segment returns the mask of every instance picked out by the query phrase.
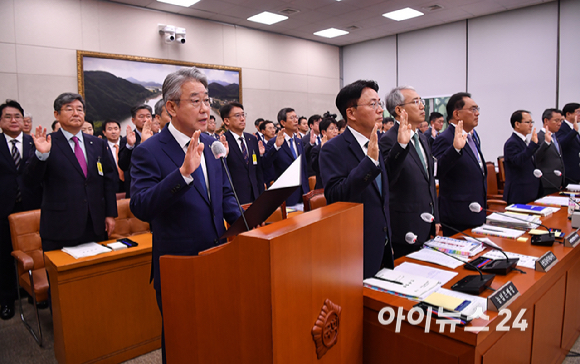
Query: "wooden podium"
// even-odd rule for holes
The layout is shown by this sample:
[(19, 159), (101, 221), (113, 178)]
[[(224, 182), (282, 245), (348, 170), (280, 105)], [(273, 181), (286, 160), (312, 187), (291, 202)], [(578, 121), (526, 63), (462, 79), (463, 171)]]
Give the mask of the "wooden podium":
[(313, 211), (241, 234), (231, 242), (196, 256), (162, 256), (160, 260), (166, 350), (168, 363), (275, 363), (279, 364), (288, 363), (362, 363), (363, 347), (363, 205), (349, 203), (336, 203)]

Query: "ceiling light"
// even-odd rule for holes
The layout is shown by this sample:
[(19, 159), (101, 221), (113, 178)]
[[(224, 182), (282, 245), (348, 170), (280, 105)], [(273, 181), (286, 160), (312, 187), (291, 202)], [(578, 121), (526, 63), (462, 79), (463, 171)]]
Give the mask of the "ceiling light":
[(402, 9), (383, 14), (383, 16), (397, 21), (405, 20), (416, 17), (424, 15), (422, 12), (407, 7), (407, 8)]
[(167, 3), (169, 4), (181, 6), (185, 7), (189, 7), (194, 4), (200, 1), (201, 0), (156, 0), (159, 2)]
[(315, 35), (324, 37), (329, 38), (333, 38), (335, 37), (345, 35), (350, 33), (346, 31), (333, 28), (328, 28), (330, 29), (323, 30), (313, 33)]
[(276, 14), (265, 11), (261, 13), (248, 18), (247, 19), (247, 20), (264, 24), (269, 25), (271, 25), (284, 20), (288, 19), (288, 17), (286, 16)]

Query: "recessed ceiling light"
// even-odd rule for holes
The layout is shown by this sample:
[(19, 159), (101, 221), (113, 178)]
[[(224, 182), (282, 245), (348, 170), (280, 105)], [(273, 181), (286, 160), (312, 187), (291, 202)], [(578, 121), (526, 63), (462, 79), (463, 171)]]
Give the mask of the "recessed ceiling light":
[(288, 17), (283, 15), (276, 14), (265, 11), (261, 13), (248, 18), (247, 19), (247, 20), (264, 24), (269, 25), (271, 25), (284, 20), (288, 19)]
[(329, 38), (333, 38), (335, 37), (345, 35), (350, 33), (346, 31), (333, 28), (328, 28), (330, 29), (323, 30), (313, 33), (315, 35), (324, 37)]
[(383, 14), (383, 16), (397, 21), (405, 20), (416, 17), (424, 15), (422, 12), (407, 7), (407, 8), (402, 9)]
[(159, 2), (167, 3), (169, 4), (181, 6), (185, 7), (189, 7), (194, 4), (200, 1), (201, 0), (156, 0)]

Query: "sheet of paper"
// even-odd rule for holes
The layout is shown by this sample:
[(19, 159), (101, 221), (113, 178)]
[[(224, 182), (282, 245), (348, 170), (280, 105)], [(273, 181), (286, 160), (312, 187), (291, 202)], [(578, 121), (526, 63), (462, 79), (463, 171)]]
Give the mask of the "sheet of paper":
[[(448, 296), (459, 298), (459, 299), (471, 301), (469, 305), (460, 312), (467, 316), (471, 316), (474, 314), (478, 307), (482, 307), (483, 312), (487, 311), (487, 299), (483, 297), (476, 296), (463, 293), (443, 288), (440, 288), (437, 292), (444, 294)], [(478, 316), (473, 318), (480, 317)]]
[(275, 189), (287, 187), (300, 186), (301, 184), (301, 161), (302, 155), (300, 155), (294, 161), (282, 174), (272, 185), (269, 189)]
[(441, 287), (441, 283), (439, 281), (422, 277), (412, 274), (404, 273), (400, 271), (395, 271), (390, 269), (384, 268), (375, 275), (375, 277), (365, 279), (363, 282), (365, 286), (388, 293), (405, 297), (414, 300), (421, 300), (423, 299)]
[(423, 265), (413, 263), (409, 262), (404, 262), (393, 269), (396, 271), (403, 272), (439, 281), (442, 285), (446, 283), (455, 277), (459, 273), (452, 271), (444, 270)]
[(535, 203), (546, 205), (567, 206), (569, 202), (569, 198), (564, 196), (546, 196), (536, 200)]
[[(539, 257), (530, 256), (518, 254), (517, 253), (505, 252), (507, 256), (511, 259), (512, 258), (519, 258), (517, 266), (533, 269), (535, 269), (535, 262)], [(491, 250), (482, 255), (484, 257), (492, 259), (505, 259), (505, 256), (501, 252), (496, 250)]]
[(89, 242), (91, 243), (86, 243), (78, 245), (78, 246), (62, 248), (62, 251), (72, 256), (76, 259), (87, 257), (109, 252), (112, 250), (102, 245), (95, 242)]
[(519, 237), (525, 233), (525, 231), (513, 229), (506, 228), (484, 224), (484, 225), (471, 229), (472, 233), (482, 234), (486, 235), (502, 237), (511, 238), (515, 239)]
[(440, 293), (438, 291), (433, 293), (422, 301), (432, 305), (436, 307), (441, 307), (448, 310), (453, 311), (461, 305), (465, 301), (459, 298), (450, 296)]
[[(454, 269), (464, 264), (463, 263), (444, 254), (433, 250), (428, 248), (424, 248), (416, 252), (410, 253), (407, 257), (418, 260), (432, 263)], [(463, 261), (468, 261), (468, 257), (461, 257), (457, 256), (457, 258)]]

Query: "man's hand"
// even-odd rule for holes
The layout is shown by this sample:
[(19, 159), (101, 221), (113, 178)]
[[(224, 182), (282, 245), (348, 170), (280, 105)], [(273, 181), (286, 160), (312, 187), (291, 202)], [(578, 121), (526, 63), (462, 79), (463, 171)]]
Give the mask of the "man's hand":
[(434, 127), (432, 125), (431, 129), (431, 133), (433, 138), (435, 138), (437, 135), (438, 134)]
[(328, 137), (326, 136), (329, 134), (325, 134), (321, 139), (321, 149), (323, 145), (328, 141)]
[(127, 130), (126, 128), (127, 134), (127, 145), (132, 146), (134, 146), (136, 142), (136, 135), (135, 131), (133, 131), (130, 125), (127, 125)]
[(152, 122), (153, 121), (149, 120), (144, 123), (144, 124), (141, 135), (141, 140), (142, 144), (144, 142), (153, 135), (152, 129), (151, 128)]
[(276, 147), (279, 148), (281, 147), (285, 140), (284, 133), (284, 129), (280, 129), (280, 130), (277, 135), (275, 143)]
[(375, 161), (379, 161), (379, 152), (378, 141), (377, 130), (377, 126), (375, 125), (370, 136), (367, 153), (368, 156)]
[(435, 224), (435, 235), (438, 236), (441, 230), (441, 224)]
[(401, 144), (407, 144), (410, 142), (411, 134), (412, 127), (408, 121), (408, 115), (405, 110), (402, 110), (400, 117), (400, 124), (397, 137), (397, 141)]
[(260, 156), (263, 156), (265, 152), (265, 148), (263, 143), (260, 139), (258, 142), (258, 144)]
[(40, 153), (46, 153), (50, 152), (51, 148), (51, 137), (49, 134), (47, 137), (47, 132), (46, 128), (42, 128), (41, 126), (37, 126), (35, 133), (31, 133), (34, 143), (36, 150)]
[(538, 138), (536, 130), (536, 129), (534, 126), (532, 133), (531, 141), (537, 144), (538, 142)]
[(105, 220), (105, 227), (108, 235), (110, 236), (114, 230), (115, 228), (116, 222), (114, 217), (106, 217)]
[(467, 134), (463, 135), (463, 121), (462, 120), (458, 121), (457, 126), (455, 129), (455, 134), (454, 138), (453, 143), (454, 148), (459, 149), (463, 149), (466, 143), (467, 139)]
[(551, 137), (552, 133), (548, 130), (546, 130), (545, 137), (546, 144), (547, 143), (551, 143)]
[(226, 154), (225, 156), (226, 158), (229, 154), (229, 146), (225, 136), (225, 133), (222, 133), (219, 138), (220, 142), (223, 144), (226, 150)]
[(310, 145), (315, 145), (316, 143), (316, 135), (311, 129), (310, 134)]
[(186, 177), (190, 177), (193, 172), (200, 166), (201, 158), (202, 152), (203, 154), (204, 144), (199, 142), (200, 130), (197, 130), (193, 135), (191, 139), (182, 165), (180, 168), (180, 173)]
[(579, 124), (578, 126), (579, 120), (579, 116), (580, 115), (576, 114), (574, 119), (573, 126), (575, 131), (578, 132), (579, 130)]

